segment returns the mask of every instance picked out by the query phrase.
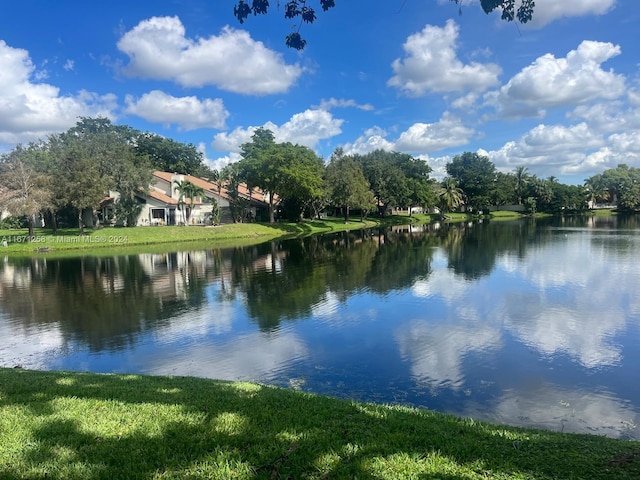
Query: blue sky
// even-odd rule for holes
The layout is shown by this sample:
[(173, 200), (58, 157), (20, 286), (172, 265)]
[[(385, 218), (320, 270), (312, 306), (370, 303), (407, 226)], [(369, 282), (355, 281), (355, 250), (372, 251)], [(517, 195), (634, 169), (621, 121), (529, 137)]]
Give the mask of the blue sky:
[(241, 26), (232, 15), (235, 0), (113, 0), (106, 2), (71, 0), (4, 1), (0, 22), (0, 152), (72, 127), (80, 116), (107, 116), (114, 122), (197, 145), (213, 168), (238, 160), (239, 145), (249, 140), (254, 129), (263, 125), (275, 132), (276, 140), (305, 144), (327, 160), (336, 147), (361, 154), (379, 147), (409, 153), (428, 162), (438, 179), (444, 174), (444, 165), (460, 152), (471, 151), (488, 155), (500, 170), (507, 172), (522, 164), (540, 177), (555, 176), (568, 183), (582, 183), (585, 178), (622, 163), (640, 168), (640, 3), (636, 0), (537, 0), (533, 23), (525, 25), (501, 22), (496, 14), (485, 16), (476, 0), (465, 0), (460, 16), (456, 5), (447, 0), (336, 1), (336, 7), (301, 29), (309, 44), (302, 53), (286, 48), (284, 40), (292, 25), (272, 1), (272, 14), (250, 18)]

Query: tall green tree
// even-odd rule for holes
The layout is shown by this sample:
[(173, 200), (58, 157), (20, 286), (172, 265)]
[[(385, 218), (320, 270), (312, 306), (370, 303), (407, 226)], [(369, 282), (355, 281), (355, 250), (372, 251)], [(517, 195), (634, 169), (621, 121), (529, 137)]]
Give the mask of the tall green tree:
[(190, 182), (186, 180), (177, 180), (177, 179), (173, 181), (173, 190), (178, 193), (178, 209), (181, 213), (183, 225), (187, 225), (188, 220), (187, 215), (186, 201), (185, 199), (188, 194)]
[(253, 134), (251, 142), (241, 145), (241, 159), (238, 165), (241, 178), (251, 187), (258, 187), (268, 195), (270, 224), (275, 222), (275, 203), (276, 198), (298, 204), (297, 210), (299, 213), (315, 197), (320, 194), (322, 186), (323, 163), (311, 150), (306, 147), (289, 143), (276, 143), (272, 131), (259, 127)]
[(528, 187), (529, 183), (531, 177), (526, 166), (517, 166), (513, 173), (515, 182), (515, 185), (514, 185), (517, 204), (521, 205), (523, 201), (523, 197)]
[(91, 150), (81, 138), (67, 137), (63, 141), (58, 137), (49, 140), (54, 143), (52, 151), (56, 162), (56, 175), (52, 178), (54, 196), (59, 199), (59, 202), (69, 204), (76, 210), (80, 235), (84, 235), (83, 211), (87, 210), (92, 214), (99, 206), (101, 201), (109, 190), (111, 180), (101, 172), (100, 165), (92, 155)]
[(200, 201), (204, 203), (205, 197), (205, 192), (204, 188), (195, 184), (191, 182), (187, 182), (185, 193), (189, 201), (189, 208), (187, 218), (187, 222), (189, 222), (192, 213), (196, 202), (199, 197)]
[(610, 196), (611, 201), (617, 203), (619, 210), (634, 211), (640, 209), (640, 168), (630, 167), (625, 164), (620, 164), (615, 168), (607, 169), (601, 174), (588, 178), (585, 184), (597, 185), (598, 190), (606, 190)]
[(152, 167), (148, 156), (136, 151), (139, 132), (127, 126), (113, 125), (109, 119), (100, 117), (96, 118), (82, 117), (75, 126), (57, 137), (55, 141), (64, 144), (75, 143), (82, 148), (85, 156), (96, 164), (98, 174), (102, 177), (106, 186), (105, 197), (113, 190), (119, 193), (115, 206), (116, 217), (128, 225), (133, 226), (141, 210), (142, 206), (138, 198), (141, 193), (147, 192), (151, 179)]
[(239, 191), (240, 184), (244, 182), (243, 173), (240, 167), (240, 162), (235, 162), (224, 167), (220, 172), (220, 182), (225, 185), (229, 199), (230, 211), (231, 216), (234, 223), (241, 223), (246, 216), (249, 206), (249, 200), (243, 197)]
[(516, 196), (516, 183), (514, 173), (505, 173), (498, 171), (496, 174), (495, 186), (491, 200), (491, 204), (496, 206), (507, 205), (517, 203)]
[(610, 199), (609, 191), (602, 179), (602, 174), (597, 174), (585, 180), (584, 185), (586, 192), (586, 199), (589, 208), (593, 208), (598, 202), (606, 201)]
[(306, 146), (295, 145), (288, 142), (277, 145), (277, 149), (284, 158), (284, 170), (283, 187), (278, 193), (279, 197), (289, 206), (289, 219), (296, 221), (300, 219), (307, 207), (311, 205), (314, 199), (322, 197), (323, 187), (324, 161)]
[(413, 206), (429, 207), (435, 203), (436, 198), (434, 182), (429, 177), (431, 169), (424, 161), (399, 152), (391, 152), (379, 149), (364, 155), (355, 155), (354, 159), (359, 162), (375, 196), (380, 212), (384, 215), (389, 208), (396, 207), (409, 208), (409, 212)]
[(171, 139), (166, 138), (156, 134), (147, 132), (138, 134), (135, 139), (135, 151), (138, 155), (149, 159), (152, 168), (161, 171), (193, 175), (199, 177), (205, 176), (209, 173), (209, 169), (203, 164), (204, 158), (202, 152), (198, 151), (195, 145), (181, 143)]
[(466, 198), (466, 204), (476, 210), (481, 210), (490, 206), (496, 179), (496, 170), (495, 166), (488, 157), (470, 152), (466, 152), (461, 155), (455, 156), (452, 161), (446, 164), (446, 170), (449, 176), (453, 177), (456, 181), (458, 185), (463, 191)]
[(333, 154), (327, 167), (326, 176), (326, 186), (329, 198), (332, 204), (342, 209), (343, 214), (345, 219), (345, 223), (349, 221), (349, 215), (350, 209), (355, 208), (363, 210), (369, 210), (375, 206), (375, 200), (370, 188), (369, 184), (363, 173), (361, 164), (354, 160), (352, 157), (343, 155), (340, 149)]

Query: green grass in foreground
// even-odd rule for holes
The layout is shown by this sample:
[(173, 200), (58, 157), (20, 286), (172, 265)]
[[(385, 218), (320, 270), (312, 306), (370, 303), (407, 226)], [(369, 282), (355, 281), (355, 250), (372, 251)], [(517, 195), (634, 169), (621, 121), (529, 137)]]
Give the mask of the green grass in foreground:
[(0, 478), (87, 479), (107, 478), (298, 479), (354, 478), (385, 479), (640, 479), (640, 443), (593, 436), (565, 434), (497, 426), (423, 410), (350, 402), (253, 384), (182, 378), (24, 371), (20, 369), (0, 369)]

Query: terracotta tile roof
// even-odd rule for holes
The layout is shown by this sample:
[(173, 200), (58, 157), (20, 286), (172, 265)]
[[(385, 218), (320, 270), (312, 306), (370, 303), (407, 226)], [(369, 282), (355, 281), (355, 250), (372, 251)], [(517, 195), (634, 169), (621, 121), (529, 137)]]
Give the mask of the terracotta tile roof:
[(153, 175), (158, 177), (170, 183), (172, 178), (173, 174), (169, 173), (170, 172), (155, 171), (154, 170)]
[[(226, 185), (222, 184), (222, 189), (218, 193), (218, 185), (212, 182), (191, 175), (181, 174), (174, 174), (169, 172), (155, 171), (154, 170), (153, 175), (158, 178), (163, 180), (170, 184), (171, 184), (175, 175), (179, 175), (183, 177), (185, 181), (188, 181), (202, 188), (209, 194), (219, 195), (228, 200), (230, 199), (229, 193)], [(239, 185), (238, 189), (241, 196), (247, 199), (251, 198), (252, 202), (258, 203), (267, 206), (269, 201), (265, 201), (265, 194), (258, 188), (254, 188), (251, 194), (245, 183)], [(278, 197), (274, 196), (276, 203), (279, 201)]]
[(149, 192), (149, 196), (161, 202), (172, 205), (176, 205), (178, 204), (178, 200), (174, 199), (167, 195), (163, 193), (153, 189), (152, 188)]

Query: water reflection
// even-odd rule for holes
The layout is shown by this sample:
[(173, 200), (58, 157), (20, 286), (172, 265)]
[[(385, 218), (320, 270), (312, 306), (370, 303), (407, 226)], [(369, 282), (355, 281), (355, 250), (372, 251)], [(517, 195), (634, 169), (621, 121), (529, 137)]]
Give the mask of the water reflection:
[(4, 259), (0, 263), (0, 365), (80, 370), (153, 373), (254, 380), (357, 399), (410, 404), (507, 423), (638, 438), (637, 414), (640, 410), (640, 392), (634, 368), (640, 357), (636, 347), (640, 334), (640, 227), (637, 217), (577, 217), (553, 221), (492, 222), (398, 228), (382, 231), (358, 231), (230, 249), (99, 258), (41, 259)]
[(402, 357), (411, 363), (411, 373), (418, 383), (425, 383), (431, 391), (442, 388), (461, 389), (466, 385), (463, 360), (470, 352), (485, 352), (500, 347), (501, 339), (500, 329), (485, 325), (475, 319), (468, 319), (468, 324), (457, 325), (432, 323), (428, 321), (415, 321), (405, 325), (397, 330), (395, 337)]

